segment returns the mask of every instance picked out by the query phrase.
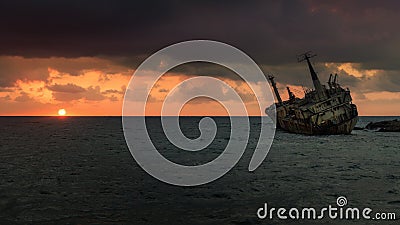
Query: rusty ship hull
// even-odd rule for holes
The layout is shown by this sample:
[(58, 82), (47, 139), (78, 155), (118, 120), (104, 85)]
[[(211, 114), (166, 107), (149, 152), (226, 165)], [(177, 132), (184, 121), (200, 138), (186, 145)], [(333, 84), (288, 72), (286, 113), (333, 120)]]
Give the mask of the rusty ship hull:
[(358, 120), (358, 115), (357, 106), (352, 103), (352, 98), (349, 89), (345, 89), (340, 86), (337, 81), (337, 74), (329, 76), (328, 87), (321, 84), (317, 75), (309, 59), (313, 56), (309, 52), (302, 55), (302, 58), (298, 61), (307, 61), (313, 83), (315, 89), (306, 91), (304, 98), (298, 98), (287, 88), (289, 99), (285, 101), (282, 101), (272, 74), (268, 77), (274, 90), (278, 102), (266, 109), (267, 115), (273, 115), (272, 111), (276, 110), (276, 117), (275, 122), (277, 127), (289, 132), (294, 133), (312, 135), (323, 135), (350, 134), (354, 128)]
[(354, 128), (358, 120), (358, 117), (354, 117), (350, 119), (345, 121), (344, 121), (339, 124), (335, 125), (318, 126), (311, 123), (307, 123), (297, 122), (289, 120), (284, 120), (284, 119), (280, 121), (280, 128), (289, 132), (294, 133), (310, 135), (329, 135), (346, 134), (350, 134)]

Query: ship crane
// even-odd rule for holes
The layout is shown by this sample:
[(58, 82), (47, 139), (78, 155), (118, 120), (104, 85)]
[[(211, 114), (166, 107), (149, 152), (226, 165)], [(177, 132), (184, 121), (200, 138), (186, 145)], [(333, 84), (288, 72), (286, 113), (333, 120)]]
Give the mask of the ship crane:
[(291, 91), (289, 87), (286, 87), (288, 92), (289, 100), (294, 100), (296, 97), (292, 91)]
[(281, 106), (283, 102), (280, 96), (279, 92), (277, 88), (276, 83), (274, 80), (275, 77), (271, 74), (270, 75), (269, 73), (268, 78), (270, 81), (274, 91), (276, 97), (280, 105), (281, 103)]
[(324, 89), (320, 82), (316, 72), (315, 71), (309, 59), (316, 56), (316, 54), (314, 54), (310, 51), (307, 52), (298, 56), (298, 62), (307, 61), (308, 67), (311, 75), (312, 81), (318, 97), (324, 99), (322, 98), (326, 98), (325, 87)]

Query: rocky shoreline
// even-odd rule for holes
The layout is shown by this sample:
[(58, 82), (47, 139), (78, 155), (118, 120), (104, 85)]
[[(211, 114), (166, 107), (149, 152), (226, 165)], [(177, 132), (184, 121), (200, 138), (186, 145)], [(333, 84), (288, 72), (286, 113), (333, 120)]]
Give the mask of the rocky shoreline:
[(400, 132), (400, 121), (396, 119), (394, 120), (389, 121), (371, 122), (366, 125), (365, 129), (371, 130), (375, 130), (381, 132)]

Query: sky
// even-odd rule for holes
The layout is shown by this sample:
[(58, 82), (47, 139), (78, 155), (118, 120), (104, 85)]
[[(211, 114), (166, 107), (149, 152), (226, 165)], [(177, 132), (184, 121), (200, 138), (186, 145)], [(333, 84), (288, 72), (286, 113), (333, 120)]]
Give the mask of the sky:
[[(0, 115), (56, 115), (59, 109), (64, 108), (68, 115), (121, 115), (123, 98), (130, 79), (136, 69), (145, 58), (169, 45), (183, 41), (201, 39), (220, 41), (234, 46), (248, 54), (266, 74), (274, 74), (283, 99), (287, 98), (285, 87), (289, 86), (297, 96), (302, 97), (304, 88), (311, 88), (312, 84), (306, 64), (297, 62), (297, 55), (310, 50), (318, 55), (312, 59), (321, 81), (326, 82), (330, 73), (338, 73), (341, 86), (350, 88), (354, 102), (358, 107), (360, 115), (400, 115), (400, 30), (397, 25), (400, 20), (400, 2), (396, 1), (235, 1), (143, 1), (139, 3), (132, 1), (41, 1), (16, 1), (0, 1), (1, 28), (0, 43)], [(232, 86), (244, 100), (251, 116), (260, 114), (254, 95), (243, 80), (233, 72), (223, 67), (207, 63), (191, 63), (172, 69), (159, 80), (152, 91), (146, 107), (146, 115), (159, 115), (162, 103), (166, 95), (179, 83), (194, 76), (212, 76), (220, 79)], [(189, 102), (182, 110), (181, 115), (225, 115), (226, 111), (221, 104), (209, 99), (200, 98)], [(214, 93), (224, 95), (223, 89), (219, 87), (210, 88), (205, 83), (196, 87), (185, 87), (188, 92), (196, 88), (208, 88)], [(249, 81), (262, 89), (266, 84), (256, 79)], [(146, 86), (146, 76), (140, 78)]]

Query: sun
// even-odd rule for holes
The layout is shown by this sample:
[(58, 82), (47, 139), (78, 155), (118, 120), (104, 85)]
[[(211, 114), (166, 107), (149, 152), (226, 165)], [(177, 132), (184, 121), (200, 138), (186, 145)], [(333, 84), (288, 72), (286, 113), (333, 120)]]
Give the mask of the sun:
[(66, 110), (64, 109), (59, 109), (58, 111), (58, 115), (61, 116), (65, 116), (66, 114)]

